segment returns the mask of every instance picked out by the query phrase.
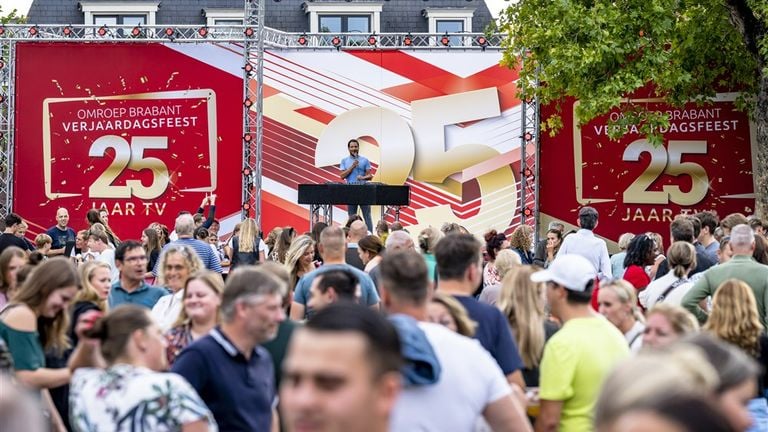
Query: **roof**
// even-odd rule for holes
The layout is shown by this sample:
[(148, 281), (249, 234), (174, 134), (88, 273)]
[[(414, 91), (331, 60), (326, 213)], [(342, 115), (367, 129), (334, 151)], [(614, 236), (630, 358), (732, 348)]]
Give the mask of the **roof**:
[[(492, 20), (491, 14), (484, 0), (386, 0), (375, 4), (383, 4), (380, 21), (382, 32), (400, 33), (411, 32), (428, 32), (428, 20), (422, 15), (425, 9), (474, 9), (472, 32), (482, 32)], [(161, 0), (156, 19), (157, 24), (193, 25), (206, 23), (204, 10), (218, 9), (243, 10), (243, 0)], [(305, 0), (266, 0), (265, 5), (265, 26), (289, 32), (309, 32), (309, 17), (304, 11)], [(84, 15), (80, 9), (78, 0), (34, 0), (28, 14), (28, 22), (34, 24), (84, 24)], [(115, 0), (86, 0), (90, 3), (121, 3)], [(125, 3), (147, 3), (147, 0), (138, 0)], [(324, 0), (316, 0), (309, 2), (316, 4), (328, 2)], [(373, 3), (363, 1), (349, 1), (348, 4), (362, 3)]]

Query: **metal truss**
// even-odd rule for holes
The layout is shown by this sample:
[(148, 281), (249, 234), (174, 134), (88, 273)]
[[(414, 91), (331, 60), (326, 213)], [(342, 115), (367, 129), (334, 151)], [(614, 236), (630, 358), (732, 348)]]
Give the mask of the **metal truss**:
[(143, 25), (139, 26), (121, 25), (112, 26), (84, 25), (23, 25), (15, 24), (0, 26), (0, 40), (62, 42), (74, 41), (83, 42), (156, 42), (173, 43), (236, 42), (240, 43), (255, 38), (255, 28), (250, 28), (246, 25), (238, 26), (223, 25), (219, 26), (163, 25)]
[[(243, 201), (242, 218), (247, 218), (251, 216), (251, 206), (255, 207), (255, 218), (257, 225), (261, 228), (262, 202), (262, 166), (263, 144), (263, 59), (265, 26), (264, 28), (265, 11), (263, 1), (259, 0), (245, 0), (245, 35), (250, 30), (250, 36), (243, 42), (244, 58), (244, 101), (243, 122), (244, 132), (243, 144), (244, 168), (242, 197)], [(255, 74), (255, 83), (252, 82)]]
[(441, 34), (421, 33), (384, 33), (378, 34), (342, 33), (338, 34), (326, 33), (289, 33), (269, 28), (264, 33), (265, 42), (269, 47), (280, 48), (313, 49), (340, 49), (351, 50), (390, 49), (444, 49), (483, 50), (487, 49), (498, 50), (502, 48), (502, 42), (505, 36), (501, 34), (488, 35), (481, 33), (445, 33)]
[(15, 52), (15, 44), (9, 40), (0, 40), (0, 216), (5, 217), (11, 209), (12, 197), (13, 173), (14, 169), (13, 162), (13, 120), (15, 91), (14, 86)]
[[(534, 231), (537, 243), (539, 235), (539, 174), (540, 138), (539, 130), (540, 119), (539, 102), (537, 98), (521, 94), (522, 103), (521, 112), (521, 144), (520, 181), (521, 187), (520, 196), (521, 224), (528, 224), (534, 227)], [(521, 57), (521, 62), (525, 62), (525, 53)]]

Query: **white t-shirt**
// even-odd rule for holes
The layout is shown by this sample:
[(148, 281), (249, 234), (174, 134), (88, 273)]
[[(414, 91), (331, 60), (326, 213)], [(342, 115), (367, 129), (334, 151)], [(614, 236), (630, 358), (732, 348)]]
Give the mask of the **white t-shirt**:
[(107, 263), (110, 267), (111, 271), (110, 275), (111, 277), (111, 283), (113, 284), (119, 281), (120, 273), (116, 266), (115, 261), (115, 253), (114, 249), (107, 248), (96, 256), (95, 260), (101, 262)]
[(151, 314), (155, 321), (164, 332), (170, 329), (178, 318), (182, 308), (183, 295), (184, 291), (183, 288), (174, 294), (169, 294), (159, 298), (157, 302), (152, 309)]
[(662, 302), (667, 304), (680, 305), (684, 296), (693, 286), (693, 282), (687, 279), (682, 280), (674, 275), (674, 271), (670, 270), (667, 274), (651, 282), (644, 290), (639, 293), (639, 298), (640, 304), (648, 310), (652, 308), (662, 294), (675, 283), (680, 284), (668, 292)]
[(425, 333), (435, 352), (441, 366), (441, 374), (438, 382), (433, 385), (405, 387), (401, 393), (390, 418), (390, 431), (472, 431), (487, 405), (511, 394), (511, 389), (499, 366), (491, 356), (476, 340), (464, 337), (438, 324), (420, 322), (419, 326)]

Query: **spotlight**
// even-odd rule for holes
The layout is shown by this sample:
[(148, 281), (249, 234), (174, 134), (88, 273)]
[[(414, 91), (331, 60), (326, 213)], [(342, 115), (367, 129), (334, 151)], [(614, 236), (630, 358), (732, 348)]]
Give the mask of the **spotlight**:
[(165, 29), (164, 32), (167, 37), (171, 37), (173, 36), (175, 32), (173, 28), (171, 27), (169, 27)]
[[(243, 140), (247, 143), (252, 141), (253, 137), (250, 133), (245, 133), (243, 137)], [(245, 174), (245, 172), (244, 171), (244, 175), (247, 175), (249, 174)]]
[(531, 141), (533, 137), (531, 132), (525, 132), (524, 135), (524, 140), (527, 142)]
[(243, 104), (244, 104), (245, 107), (249, 108), (253, 105), (253, 101), (249, 98), (246, 98)]
[(103, 26), (99, 28), (97, 32), (99, 36), (104, 36), (107, 34), (107, 30), (106, 26)]
[(242, 171), (243, 176), (249, 176), (253, 173), (252, 172), (251, 168), (247, 167), (245, 167)]
[(139, 37), (141, 34), (141, 29), (137, 26), (131, 30), (131, 35), (134, 37)]
[(247, 62), (243, 68), (245, 72), (250, 74), (253, 70), (254, 68), (252, 64)]
[(305, 34), (303, 34), (299, 36), (297, 41), (299, 45), (305, 46), (308, 42), (307, 35)]
[(4, 62), (0, 60), (0, 69), (4, 68), (5, 64)]
[(449, 46), (450, 44), (450, 38), (446, 33), (443, 37), (442, 35), (441, 41), (440, 39), (442, 45), (445, 46)]
[(403, 39), (403, 45), (406, 46), (412, 46), (413, 42), (413, 38), (411, 34), (409, 32)]
[(476, 40), (477, 43), (482, 47), (484, 47), (488, 45), (488, 41), (487, 41), (486, 37), (482, 36), (478, 36)]
[(243, 203), (242, 208), (247, 211), (249, 211), (251, 208), (251, 204), (246, 202), (247, 203)]
[(376, 36), (372, 34), (372, 35), (369, 36), (367, 40), (370, 46), (371, 45), (376, 45), (377, 41), (377, 40)]
[(4, 95), (0, 95), (0, 103), (3, 103), (5, 101), (5, 97)]
[(5, 33), (5, 27), (0, 27), (0, 36), (3, 36)]
[(36, 26), (33, 26), (28, 29), (28, 31), (29, 35), (35, 37), (33, 36), (37, 36), (39, 33), (39, 32)]
[(63, 35), (68, 37), (72, 36), (72, 28), (69, 26), (65, 26), (62, 31)]
[(532, 170), (530, 168), (526, 167), (523, 171), (523, 175), (526, 177), (531, 177), (533, 174)]
[(207, 27), (201, 27), (198, 31), (198, 35), (202, 37), (207, 37), (208, 33), (209, 32)]
[(533, 216), (533, 211), (528, 207), (526, 207), (523, 212), (526, 217), (530, 217)]
[(245, 29), (244, 34), (248, 37), (252, 37), (254, 36), (254, 32), (253, 28), (249, 27)]
[(338, 36), (334, 36), (331, 41), (331, 42), (333, 45), (333, 46), (338, 48), (341, 44), (341, 40)]

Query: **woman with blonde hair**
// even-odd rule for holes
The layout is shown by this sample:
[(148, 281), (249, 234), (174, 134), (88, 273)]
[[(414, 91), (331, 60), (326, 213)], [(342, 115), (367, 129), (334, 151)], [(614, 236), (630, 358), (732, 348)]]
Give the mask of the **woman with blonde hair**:
[(316, 268), (314, 263), (315, 243), (309, 235), (302, 235), (295, 238), (291, 245), (286, 253), (285, 267), (289, 274), (289, 289), (292, 293), (299, 279), (305, 274), (308, 273)]
[(612, 269), (612, 274), (614, 278), (622, 278), (624, 274), (625, 268), (624, 264), (624, 260), (626, 256), (626, 251), (630, 242), (635, 236), (633, 233), (623, 233), (619, 238), (618, 242), (619, 252), (611, 256), (610, 260)]
[[(513, 251), (508, 249), (505, 249), (498, 252), (494, 263), (499, 277), (502, 281), (507, 273), (513, 268), (521, 265), (521, 263), (519, 255)], [(502, 287), (502, 283), (496, 284), (484, 287), (478, 299), (481, 302), (493, 305), (497, 304)]]
[(457, 333), (470, 338), (474, 336), (477, 325), (477, 323), (471, 319), (462, 304), (453, 297), (440, 292), (435, 292), (428, 305), (428, 321), (434, 323), (442, 325)]
[(232, 251), (230, 271), (234, 270), (238, 265), (252, 265), (257, 263), (264, 262), (267, 251), (267, 247), (263, 240), (259, 237), (260, 231), (254, 219), (248, 218), (241, 223), (240, 233), (232, 238)]
[(691, 243), (684, 241), (677, 241), (672, 244), (667, 252), (667, 258), (670, 269), (667, 274), (649, 283), (646, 288), (638, 294), (640, 304), (647, 309), (652, 307), (656, 304), (662, 302), (680, 305), (683, 298), (693, 285), (687, 278), (691, 271), (695, 269), (697, 265), (695, 248)]
[(645, 329), (643, 333), (642, 342), (643, 349), (647, 348), (656, 349), (668, 346), (687, 335), (695, 333), (699, 330), (699, 324), (694, 315), (680, 306), (666, 303), (656, 303), (646, 314)]
[[(765, 330), (761, 323), (755, 297), (751, 288), (745, 282), (735, 279), (729, 279), (722, 283), (715, 292), (712, 302), (712, 309), (706, 324), (703, 329), (718, 338), (733, 345), (752, 358), (765, 370), (768, 365), (768, 338), (765, 334)], [(757, 385), (752, 381), (734, 385), (732, 391), (732, 405), (741, 404), (741, 408), (747, 407), (755, 423), (749, 431), (763, 431), (768, 430), (768, 405), (766, 401), (766, 387), (765, 373), (758, 376)]]
[(171, 293), (160, 298), (152, 308), (152, 315), (163, 331), (169, 329), (177, 319), (182, 309), (183, 289), (191, 275), (206, 268), (204, 264), (195, 251), (189, 245), (181, 245), (168, 248), (159, 257), (157, 285), (168, 289)]
[(284, 264), (288, 248), (289, 249), (292, 242), (296, 236), (295, 228), (286, 225), (281, 231), (275, 242), (274, 247), (269, 254), (269, 259), (280, 264)]
[(637, 352), (640, 348), (642, 344), (642, 336), (645, 328), (644, 323), (644, 319), (637, 305), (637, 299), (634, 287), (628, 282), (622, 279), (613, 280), (601, 285), (598, 294), (598, 312), (602, 315), (622, 332), (632, 352)]
[(498, 302), (498, 306), (507, 318), (524, 364), (522, 372), (527, 387), (539, 387), (539, 368), (546, 340), (556, 332), (558, 328), (556, 324), (547, 319), (545, 308), (544, 284), (531, 281), (531, 275), (540, 269), (539, 267), (524, 265), (513, 267), (504, 277)]
[(513, 232), (509, 240), (510, 248), (520, 256), (521, 262), (522, 264), (529, 265), (533, 264), (533, 254), (531, 250), (533, 242), (533, 229), (530, 225), (524, 224), (520, 224)]
[(224, 282), (220, 274), (206, 270), (201, 270), (191, 275), (187, 280), (183, 292), (183, 304), (178, 317), (172, 328), (165, 333), (167, 344), (166, 352), (169, 366), (172, 365), (179, 353), (188, 345), (199, 338), (204, 336), (220, 322), (220, 308), (224, 287)]
[(91, 261), (82, 265), (78, 268), (81, 284), (81, 288), (73, 300), (69, 333), (70, 342), (74, 347), (78, 342), (78, 337), (75, 331), (75, 327), (81, 315), (89, 311), (94, 310), (102, 312), (106, 312), (108, 307), (107, 300), (111, 285), (110, 280), (110, 275), (111, 269), (107, 263), (96, 261)]

